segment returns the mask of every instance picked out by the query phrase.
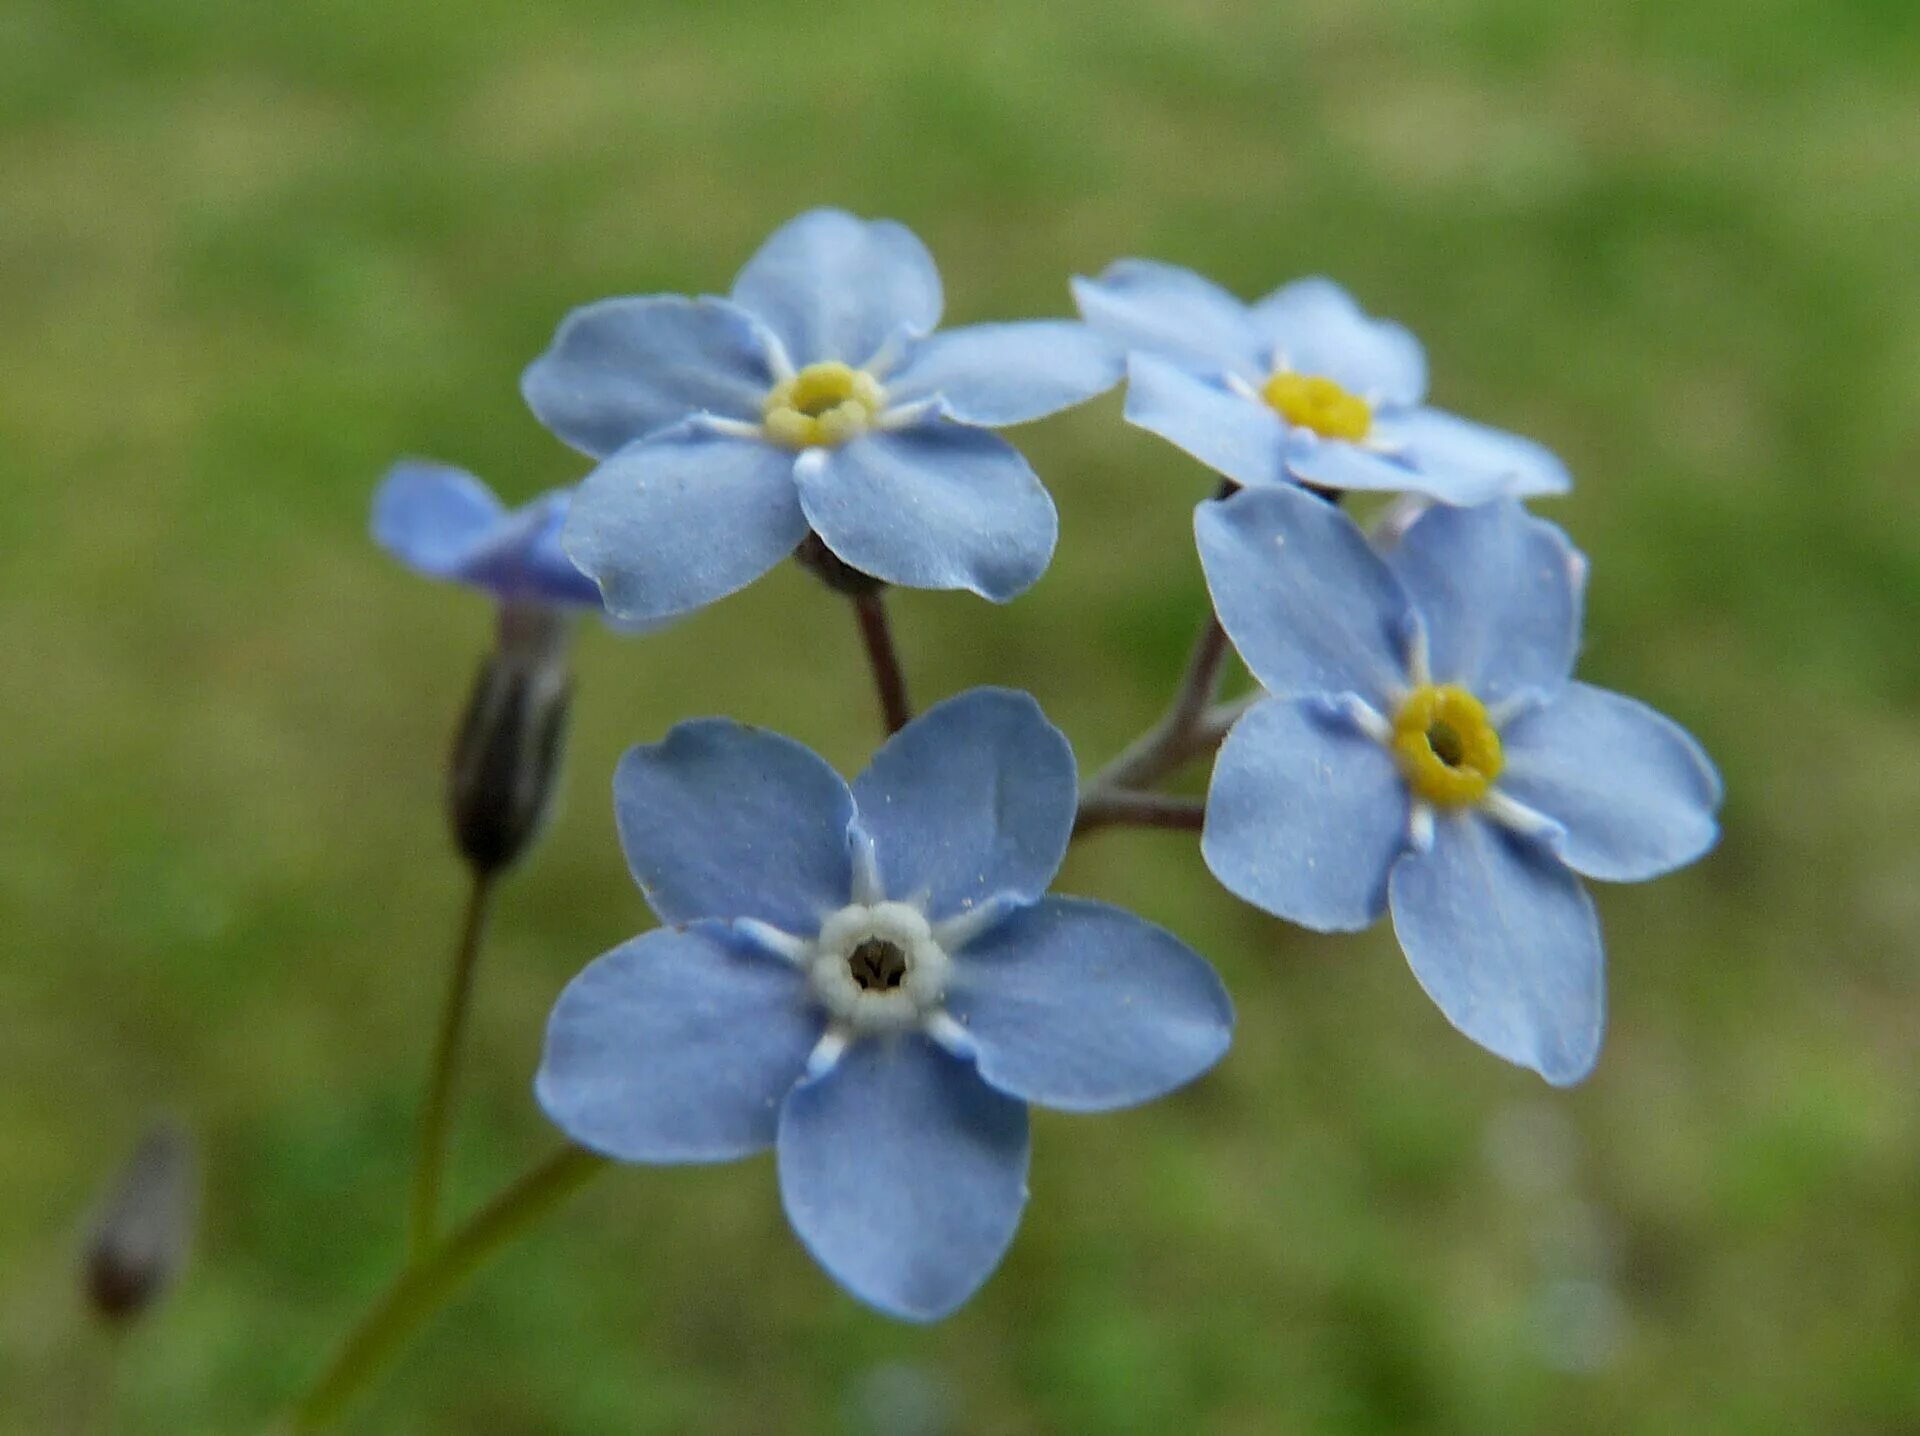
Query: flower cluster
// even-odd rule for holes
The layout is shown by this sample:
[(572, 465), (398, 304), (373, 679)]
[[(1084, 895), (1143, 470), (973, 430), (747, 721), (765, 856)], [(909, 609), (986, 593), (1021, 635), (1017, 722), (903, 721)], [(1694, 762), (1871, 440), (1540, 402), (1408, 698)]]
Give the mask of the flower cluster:
[[(1695, 860), (1715, 842), (1720, 781), (1697, 743), (1650, 708), (1574, 680), (1587, 566), (1562, 533), (1520, 502), (1569, 488), (1567, 469), (1541, 445), (1426, 406), (1426, 356), (1406, 328), (1370, 316), (1328, 279), (1301, 279), (1248, 306), (1190, 271), (1132, 259), (1071, 285), (1082, 317), (940, 329), (942, 284), (927, 250), (903, 227), (822, 209), (781, 227), (739, 273), (727, 298), (610, 298), (572, 312), (524, 377), (525, 399), (546, 427), (597, 462), (578, 489), (510, 515), (459, 471), (403, 465), (377, 499), (375, 534), (416, 569), (488, 588), (508, 607), (603, 608), (616, 624), (651, 626), (723, 598), (796, 554), (851, 576), (869, 641), (886, 584), (1015, 598), (1045, 571), (1057, 538), (1053, 502), (1020, 453), (990, 430), (1056, 413), (1127, 379), (1126, 417), (1215, 469), (1225, 484), (1194, 516), (1212, 606), (1199, 655), (1234, 646), (1262, 690), (1239, 709), (1214, 705), (1218, 661), (1197, 661), (1150, 748), (1157, 756), (1219, 750), (1203, 810), (1145, 790), (1106, 810), (1200, 830), (1204, 861), (1225, 888), (1263, 910), (1319, 931), (1362, 929), (1387, 912), (1414, 974), (1449, 1021), (1480, 1045), (1559, 1084), (1580, 1080), (1597, 1060), (1604, 1015), (1601, 932), (1582, 879), (1641, 881)], [(1069, 743), (1026, 694), (974, 689), (907, 722), (895, 667), (897, 729), (851, 786), (800, 743), (723, 719), (695, 720), (627, 753), (613, 780), (619, 832), (633, 875), (662, 923), (589, 964), (553, 1007), (535, 1092), (573, 1142), (626, 1162), (713, 1162), (774, 1148), (784, 1207), (806, 1249), (851, 1293), (893, 1316), (932, 1320), (968, 1299), (1008, 1248), (1025, 1199), (1029, 1103), (1083, 1113), (1148, 1101), (1194, 1079), (1226, 1052), (1234, 1016), (1214, 970), (1172, 935), (1106, 904), (1045, 895), (1071, 839), (1089, 824)], [(1405, 495), (1392, 520), (1365, 531), (1340, 503), (1347, 490)], [(1177, 764), (1116, 763), (1134, 781)]]

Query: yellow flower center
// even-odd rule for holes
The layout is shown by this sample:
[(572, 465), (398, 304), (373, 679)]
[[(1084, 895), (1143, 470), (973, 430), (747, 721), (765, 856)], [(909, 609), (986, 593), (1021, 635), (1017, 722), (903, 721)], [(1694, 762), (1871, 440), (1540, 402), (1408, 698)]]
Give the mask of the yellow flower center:
[(884, 397), (878, 382), (868, 373), (834, 360), (809, 365), (774, 386), (763, 403), (763, 428), (772, 440), (793, 448), (837, 445), (865, 431), (882, 407)]
[(1371, 427), (1372, 412), (1367, 402), (1326, 377), (1279, 371), (1267, 380), (1261, 391), (1265, 402), (1291, 424), (1308, 429), (1325, 438), (1355, 441), (1365, 438)]
[(1502, 745), (1482, 703), (1463, 687), (1448, 685), (1423, 685), (1411, 693), (1394, 717), (1392, 748), (1408, 784), (1419, 797), (1441, 806), (1464, 806), (1482, 800), (1503, 768)]

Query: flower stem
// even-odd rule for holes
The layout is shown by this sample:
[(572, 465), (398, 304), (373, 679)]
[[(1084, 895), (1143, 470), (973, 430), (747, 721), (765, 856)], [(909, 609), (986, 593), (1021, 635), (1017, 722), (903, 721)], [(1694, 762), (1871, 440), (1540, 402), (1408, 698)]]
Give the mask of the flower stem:
[(1170, 705), (1158, 722), (1091, 779), (1083, 790), (1074, 828), (1076, 838), (1106, 826), (1129, 825), (1198, 830), (1201, 808), (1192, 801), (1146, 791), (1190, 760), (1217, 747), (1241, 706), (1215, 703), (1227, 651), (1226, 635), (1209, 607)]
[(437, 1234), (442, 1179), (445, 1165), (454, 1086), (458, 1071), (480, 948), (484, 940), (493, 889), (493, 871), (476, 866), (442, 1009), (420, 1122), (415, 1175), (408, 1215), (408, 1252), (411, 1260), (418, 1261), (431, 1247)]
[(1088, 786), (1088, 794), (1149, 787), (1218, 741), (1205, 721), (1219, 686), (1227, 649), (1226, 635), (1209, 607), (1171, 704), (1158, 722), (1095, 776)]
[(522, 1176), (437, 1248), (411, 1264), (360, 1321), (321, 1376), (293, 1408), (289, 1425), (293, 1432), (318, 1431), (332, 1422), (348, 1404), (483, 1264), (609, 1165), (607, 1158), (569, 1146)]
[(899, 732), (912, 719), (912, 711), (884, 603), (884, 591), (876, 589), (851, 595), (877, 689), (887, 734)]
[(1083, 799), (1078, 810), (1073, 831), (1076, 837), (1105, 826), (1132, 826), (1197, 831), (1203, 826), (1205, 807), (1201, 799), (1152, 792), (1113, 790), (1097, 794), (1090, 793)]
[[(1232, 724), (1253, 700), (1216, 703), (1228, 649), (1227, 637), (1210, 602), (1175, 693), (1162, 717), (1084, 786), (1073, 832), (1075, 838), (1108, 826), (1144, 826), (1198, 831), (1204, 823), (1204, 803), (1156, 793), (1149, 790), (1191, 760), (1219, 748)], [(1230, 499), (1241, 487), (1231, 479), (1224, 479), (1214, 497), (1215, 503)]]

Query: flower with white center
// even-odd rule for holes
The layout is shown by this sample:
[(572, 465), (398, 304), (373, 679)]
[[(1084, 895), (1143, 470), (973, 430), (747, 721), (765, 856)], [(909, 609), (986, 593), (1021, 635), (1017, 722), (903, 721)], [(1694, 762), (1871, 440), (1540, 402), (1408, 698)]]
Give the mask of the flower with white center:
[(564, 440), (602, 462), (586, 481), (564, 539), (617, 614), (656, 618), (701, 607), (752, 582), (793, 551), (810, 530), (850, 568), (889, 583), (928, 589), (964, 589), (1004, 602), (1030, 587), (1049, 563), (1058, 531), (1053, 502), (1020, 453), (987, 430), (1039, 418), (1104, 392), (1121, 377), (1120, 353), (1086, 326), (1072, 320), (985, 324), (934, 333), (944, 303), (939, 276), (925, 247), (904, 226), (815, 209), (780, 228), (739, 273), (728, 299), (656, 296), (609, 299), (575, 310), (523, 378), (523, 393), (538, 418)]
[(1418, 980), (1456, 1028), (1493, 1052), (1563, 1085), (1584, 1077), (1597, 1059), (1604, 1018), (1602, 942), (1593, 906), (1576, 875), (1611, 881), (1642, 881), (1696, 860), (1716, 841), (1721, 782), (1701, 748), (1674, 723), (1629, 698), (1573, 681), (1585, 565), (1560, 531), (1508, 500), (1470, 509), (1437, 506), (1420, 515), (1383, 557), (1344, 513), (1301, 490), (1273, 487), (1199, 505), (1195, 523), (1201, 557), (1222, 627), (1268, 694), (1235, 723), (1220, 751), (1208, 796), (1202, 853), (1224, 886), (1262, 909), (1320, 931), (1361, 929), (1390, 907), (1397, 936)]
[(1172, 442), (1238, 484), (1250, 487), (1298, 484), (1329, 490), (1406, 491), (1451, 504), (1476, 504), (1498, 497), (1564, 493), (1572, 483), (1561, 461), (1539, 444), (1424, 406), (1427, 362), (1418, 340), (1401, 325), (1369, 317), (1341, 287), (1326, 278), (1299, 279), (1249, 306), (1192, 271), (1147, 260), (1121, 260), (1094, 279), (1075, 278), (1073, 290), (1086, 321), (1128, 350), (1127, 420)]
[(1160, 1096), (1211, 1067), (1231, 1039), (1232, 1007), (1210, 966), (1170, 934), (1108, 904), (1044, 895), (1072, 832), (1077, 789), (1071, 748), (1026, 694), (981, 688), (938, 705), (892, 737), (851, 786), (801, 744), (724, 719), (681, 723), (660, 744), (629, 750), (615, 776), (616, 813), (628, 862), (663, 926), (592, 962), (563, 992), (553, 1012), (535, 1091), (547, 1114), (577, 1143), (640, 1164), (725, 1161), (775, 1146), (783, 1202), (795, 1231), (815, 1258), (854, 1296), (894, 1316), (927, 1321), (948, 1314), (979, 1288), (1010, 1244), (1026, 1197), (1029, 1103), (1078, 1112), (1118, 1109)]

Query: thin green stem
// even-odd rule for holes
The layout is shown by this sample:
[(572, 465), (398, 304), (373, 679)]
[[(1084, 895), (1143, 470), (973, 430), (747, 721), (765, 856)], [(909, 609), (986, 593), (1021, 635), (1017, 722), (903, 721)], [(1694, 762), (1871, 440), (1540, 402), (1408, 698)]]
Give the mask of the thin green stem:
[(1228, 648), (1227, 636), (1210, 607), (1201, 625), (1184, 673), (1168, 708), (1159, 721), (1102, 770), (1087, 785), (1088, 793), (1146, 789), (1220, 741), (1220, 736), (1209, 731), (1205, 720), (1220, 687)]
[(421, 1115), (415, 1175), (408, 1215), (408, 1248), (410, 1259), (416, 1261), (432, 1247), (438, 1229), (441, 1188), (446, 1159), (454, 1092), (480, 948), (484, 939), (493, 888), (493, 871), (476, 867), (440, 1017), (433, 1058)]
[(411, 1265), (365, 1315), (324, 1372), (293, 1409), (289, 1424), (293, 1432), (321, 1431), (396, 1356), (416, 1331), (448, 1302), (462, 1284), (490, 1259), (610, 1164), (606, 1158), (569, 1146), (523, 1176), (433, 1251)]
[(1215, 703), (1228, 651), (1228, 638), (1210, 607), (1201, 625), (1183, 675), (1167, 710), (1156, 724), (1085, 784), (1081, 794), (1073, 835), (1076, 839), (1110, 826), (1143, 826), (1197, 830), (1199, 822), (1191, 800), (1162, 797), (1150, 791), (1156, 784), (1199, 755), (1219, 747), (1226, 730), (1215, 718), (1222, 706)]
[[(1230, 642), (1211, 605), (1203, 618), (1184, 672), (1162, 717), (1083, 786), (1073, 832), (1076, 839), (1111, 826), (1137, 826), (1199, 831), (1204, 825), (1205, 806), (1199, 800), (1157, 793), (1155, 787), (1193, 759), (1218, 750), (1234, 722), (1254, 699), (1218, 703)], [(1229, 501), (1241, 487), (1231, 479), (1222, 481), (1213, 501)], [(1342, 495), (1307, 485), (1316, 495), (1337, 506)]]

